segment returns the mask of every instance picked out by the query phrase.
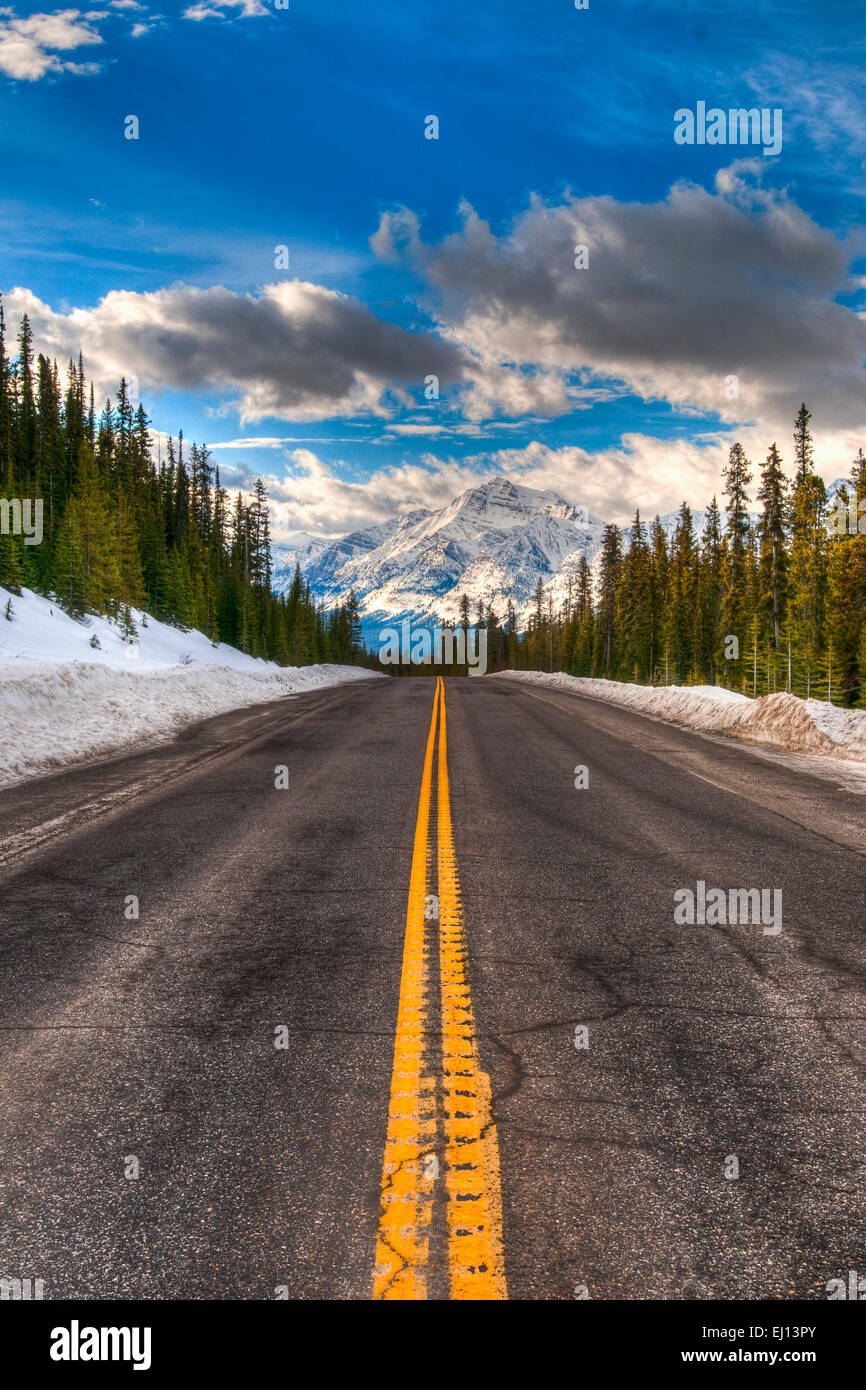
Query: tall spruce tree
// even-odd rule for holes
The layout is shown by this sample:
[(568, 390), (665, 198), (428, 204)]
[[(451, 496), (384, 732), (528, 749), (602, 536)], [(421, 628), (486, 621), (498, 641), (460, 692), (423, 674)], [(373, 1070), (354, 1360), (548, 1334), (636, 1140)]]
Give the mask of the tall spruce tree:
[(811, 415), (804, 402), (799, 409), (795, 422), (794, 435), (795, 487), (808, 477), (812, 470), (813, 464), (813, 442), (810, 430)]
[(724, 494), (727, 499), (727, 523), (723, 546), (723, 594), (721, 620), (725, 645), (723, 658), (725, 679), (731, 678), (733, 658), (726, 654), (735, 647), (742, 649), (746, 643), (749, 602), (749, 578), (747, 566), (749, 530), (749, 505), (748, 488), (752, 478), (751, 465), (740, 443), (736, 442), (730, 448), (728, 465), (723, 474), (725, 485)]
[(604, 528), (599, 566), (598, 603), (594, 635), (593, 674), (601, 674), (608, 679), (615, 669), (618, 655), (617, 646), (618, 633), (617, 626), (618, 607), (617, 598), (622, 560), (622, 534), (615, 524), (608, 524)]
[(788, 564), (786, 541), (790, 507), (787, 492), (787, 482), (777, 447), (774, 442), (768, 454), (757, 496), (763, 507), (758, 527), (759, 553), (760, 610), (765, 629), (770, 626), (775, 651), (779, 650), (786, 611)]

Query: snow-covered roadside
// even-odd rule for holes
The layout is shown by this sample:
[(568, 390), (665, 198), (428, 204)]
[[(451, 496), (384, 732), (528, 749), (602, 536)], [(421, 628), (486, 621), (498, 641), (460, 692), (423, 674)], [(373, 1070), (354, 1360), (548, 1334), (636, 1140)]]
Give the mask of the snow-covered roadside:
[[(223, 643), (216, 647), (200, 632), (179, 630), (134, 613), (139, 642), (130, 646), (110, 620), (92, 617), (84, 627), (47, 600), (27, 591), (20, 597), (0, 591), (0, 786), (74, 763), (170, 738), (190, 723), (238, 708), (344, 682), (385, 678), (363, 668), (334, 665), (288, 668), (252, 658)], [(8, 624), (2, 616), (10, 596), (14, 618)], [(93, 634), (99, 639), (99, 648), (89, 647)]]
[(703, 732), (724, 734), (794, 752), (846, 759), (866, 764), (866, 711), (844, 710), (819, 700), (804, 700), (783, 692), (754, 699), (717, 687), (651, 687), (606, 680), (573, 677), (562, 673), (508, 671), (501, 674), (507, 677), (605, 700), (666, 721)]
[[(278, 670), (277, 664), (252, 657), (224, 643), (215, 646), (204, 634), (194, 629), (184, 630), (159, 621), (134, 608), (131, 613), (136, 635), (130, 640), (125, 639), (119, 624), (106, 617), (91, 615), (80, 621), (73, 619), (54, 602), (25, 588), (18, 596), (0, 585), (0, 671), (11, 662), (36, 661), (81, 661), (136, 671), (193, 664), (216, 665), (241, 670)], [(12, 619), (4, 621), (7, 603), (11, 604)]]

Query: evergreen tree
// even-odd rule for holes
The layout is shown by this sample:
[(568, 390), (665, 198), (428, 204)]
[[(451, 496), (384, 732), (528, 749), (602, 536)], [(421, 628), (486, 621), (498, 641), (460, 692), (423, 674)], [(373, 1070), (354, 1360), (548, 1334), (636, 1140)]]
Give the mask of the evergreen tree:
[[(748, 487), (751, 481), (751, 466), (740, 443), (731, 445), (728, 465), (723, 474), (727, 501), (727, 523), (722, 552), (723, 582), (723, 596), (721, 608), (721, 621), (726, 652), (728, 648), (727, 638), (733, 637), (742, 648), (747, 639), (747, 625), (749, 602), (749, 578), (747, 570), (747, 557), (749, 530)], [(731, 657), (723, 656), (725, 680), (731, 677)]]
[(668, 599), (665, 617), (665, 641), (669, 673), (673, 675), (675, 683), (684, 683), (692, 677), (696, 651), (696, 620), (699, 610), (699, 576), (698, 553), (694, 536), (691, 510), (685, 501), (681, 504), (671, 548), (669, 570)]
[(806, 479), (812, 470), (813, 464), (813, 444), (810, 428), (811, 414), (803, 403), (800, 408), (796, 417), (794, 433), (795, 487)]
[(787, 496), (787, 480), (782, 469), (781, 460), (775, 442), (769, 452), (766, 464), (762, 472), (758, 498), (764, 506), (758, 528), (759, 542), (760, 611), (764, 629), (770, 626), (774, 648), (778, 651), (786, 612), (788, 559), (786, 545), (786, 532), (789, 508)]
[(702, 680), (714, 685), (717, 680), (722, 634), (723, 551), (721, 514), (715, 494), (707, 508), (705, 525), (700, 547), (699, 572), (699, 629), (696, 639), (696, 657)]
[(617, 596), (622, 560), (622, 537), (619, 528), (613, 524), (607, 524), (604, 529), (599, 567), (599, 593), (594, 636), (593, 663), (593, 674), (602, 674), (606, 678), (610, 678), (617, 656)]
[(622, 656), (621, 662), (623, 672), (630, 680), (652, 679), (652, 650), (653, 622), (651, 586), (649, 581), (651, 560), (644, 527), (637, 509), (631, 528), (629, 548), (623, 560), (618, 593)]

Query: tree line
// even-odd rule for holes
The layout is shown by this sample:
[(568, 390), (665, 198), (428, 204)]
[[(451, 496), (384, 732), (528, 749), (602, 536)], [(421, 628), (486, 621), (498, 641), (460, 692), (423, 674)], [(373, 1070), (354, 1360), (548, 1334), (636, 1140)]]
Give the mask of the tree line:
[(595, 576), (585, 558), (581, 557), (559, 612), (538, 584), (533, 615), (524, 634), (504, 634), (506, 663), (519, 668), (568, 671), (572, 674), (654, 684), (721, 685), (754, 696), (782, 691), (847, 705), (866, 704), (866, 459), (861, 448), (852, 464), (850, 486), (843, 487), (831, 508), (823, 481), (814, 473), (811, 416), (804, 403), (797, 414), (793, 439), (794, 477), (788, 478), (778, 446), (773, 442), (758, 475), (740, 443), (732, 444), (724, 477), (724, 509), (713, 496), (699, 535), (688, 502), (682, 502), (670, 539), (657, 515), (647, 530), (638, 510), (629, 529), (606, 525)]
[(778, 446), (773, 442), (758, 476), (739, 441), (731, 446), (724, 478), (724, 506), (712, 497), (699, 533), (690, 506), (683, 501), (670, 537), (657, 514), (647, 529), (638, 509), (629, 529), (607, 524), (595, 567), (582, 555), (570, 576), (564, 601), (557, 606), (539, 578), (529, 621), (520, 631), (510, 599), (502, 616), (462, 595), (457, 626), (487, 629), (487, 668), (563, 671), (574, 675), (650, 684), (719, 685), (755, 696), (784, 691), (845, 705), (866, 705), (866, 459), (861, 448), (851, 466), (851, 481), (830, 504), (824, 482), (814, 473), (811, 415), (803, 403), (796, 417), (793, 441), (794, 477), (788, 478)]
[[(657, 515), (648, 528), (637, 511), (629, 529), (607, 524), (595, 568), (581, 555), (558, 608), (539, 579), (531, 618), (521, 632), (510, 599), (502, 616), (462, 596), (458, 624), (486, 630), (488, 669), (537, 669), (655, 684), (719, 684), (755, 696), (783, 690), (849, 705), (866, 705), (866, 459), (861, 448), (851, 467), (851, 483), (830, 508), (824, 483), (814, 472), (811, 414), (803, 404), (796, 416), (791, 479), (774, 442), (758, 475), (740, 443), (732, 444), (724, 475), (723, 506), (713, 496), (699, 534), (688, 502), (682, 503), (670, 538)], [(267, 492), (258, 478), (250, 501), (228, 495), (205, 446), (169, 437), (155, 455), (148, 416), (131, 398), (125, 378), (97, 414), (81, 356), (68, 364), (62, 384), (57, 362), (35, 352), (29, 319), (23, 315), (14, 359), (7, 354), (0, 302), (0, 488), (4, 497), (41, 500), (43, 540), (28, 546), (21, 535), (0, 532), (0, 585), (13, 592), (25, 585), (54, 598), (74, 616), (100, 612), (115, 617), (132, 637), (135, 609), (281, 664), (366, 661), (356, 595), (329, 611), (316, 602), (298, 567), (287, 593), (274, 596)]]
[(0, 488), (4, 497), (42, 502), (42, 540), (29, 545), (7, 525), (0, 537), (0, 585), (14, 593), (23, 585), (54, 598), (73, 617), (97, 612), (117, 618), (125, 635), (134, 636), (134, 608), (182, 628), (198, 628), (214, 642), (224, 641), (252, 655), (292, 666), (328, 661), (349, 663), (364, 659), (356, 597), (327, 612), (317, 604), (298, 569), (286, 594), (274, 596), (267, 492), (259, 478), (247, 503), (239, 491), (232, 502), (205, 445), (187, 445), (182, 433), (155, 450), (143, 404), (133, 402), (126, 379), (96, 413), (93, 384), (86, 381), (82, 357), (69, 362), (62, 382), (57, 362), (35, 351), (29, 318), (23, 315), (14, 358), (7, 354), (3, 310), (0, 302)]

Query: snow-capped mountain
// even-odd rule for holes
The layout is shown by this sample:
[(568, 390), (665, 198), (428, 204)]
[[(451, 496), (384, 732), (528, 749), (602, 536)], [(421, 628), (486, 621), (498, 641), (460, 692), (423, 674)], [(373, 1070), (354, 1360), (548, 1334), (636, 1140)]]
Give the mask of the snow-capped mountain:
[[(600, 551), (605, 522), (552, 491), (537, 490), (497, 477), (466, 491), (437, 511), (418, 510), (331, 541), (303, 535), (291, 550), (282, 552), (273, 580), (276, 592), (287, 590), (298, 562), (315, 595), (331, 606), (344, 602), (352, 588), (361, 602), (363, 628), (368, 634), (389, 620), (408, 617), (417, 623), (457, 619), (461, 594), (468, 594), (473, 619), (480, 600), (503, 618), (510, 597), (521, 627), (529, 617), (539, 577), (556, 610), (562, 606), (582, 555), (593, 565)], [(707, 512), (697, 507), (692, 513), (695, 535), (702, 534)], [(676, 527), (677, 512), (659, 518), (670, 539)], [(838, 480), (827, 490), (831, 495), (843, 480)], [(650, 516), (643, 518), (649, 532)]]
[(326, 538), (316, 537), (306, 532), (300, 532), (294, 538), (292, 546), (280, 547), (276, 552), (277, 565), (274, 577), (274, 587), (277, 592), (283, 592), (290, 585), (296, 566), (300, 566), (302, 573), (306, 574), (321, 553), (330, 543)]
[(288, 554), (275, 572), (274, 587), (281, 592), (291, 581), (296, 558), (314, 593), (329, 605), (343, 602), (352, 588), (361, 600), (365, 629), (395, 617), (411, 617), (415, 622), (457, 619), (460, 596), (465, 592), (471, 600), (473, 617), (479, 600), (502, 616), (510, 597), (520, 618), (527, 616), (539, 577), (558, 603), (564, 598), (568, 575), (584, 552), (592, 563), (601, 543), (604, 523), (581, 506), (574, 506), (555, 492), (535, 490), (498, 477), (468, 490), (437, 511), (416, 510), (392, 521), (361, 530), (326, 544), (316, 552), (311, 545)]

